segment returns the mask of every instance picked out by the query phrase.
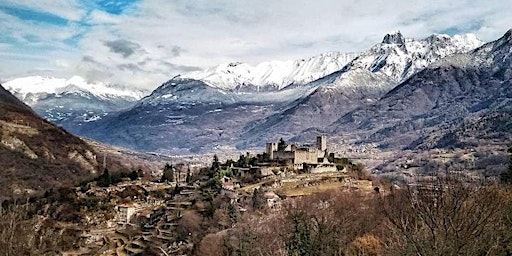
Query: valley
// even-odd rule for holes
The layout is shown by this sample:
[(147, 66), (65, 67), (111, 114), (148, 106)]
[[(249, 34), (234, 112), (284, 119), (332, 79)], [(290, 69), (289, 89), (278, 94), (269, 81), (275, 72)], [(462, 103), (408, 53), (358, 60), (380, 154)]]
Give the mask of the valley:
[[(288, 60), (261, 60), (266, 56), (287, 56), (283, 50), (288, 47), (302, 51), (319, 45), (303, 40), (266, 49), (258, 43), (227, 38), (223, 45), (233, 47), (226, 56), (219, 57), (213, 42), (192, 41), (185, 49), (173, 43), (188, 37), (151, 38), (137, 42), (126, 39), (109, 40), (102, 34), (89, 46), (99, 53), (76, 57), (82, 61), (74, 66), (56, 59), (53, 66), (40, 74), (65, 74), (61, 78), (25, 72), (0, 84), (0, 255), (305, 255), (510, 255), (512, 251), (512, 89), (512, 29), (491, 40), (483, 41), (473, 34), (461, 34), (471, 29), (447, 29), (419, 38), (406, 37), (399, 31), (383, 34), (382, 40), (367, 42), (376, 35), (353, 41), (359, 51), (340, 52), (334, 51)], [(78, 25), (94, 19), (102, 26), (123, 25), (114, 17), (123, 13), (99, 13), (89, 10), (84, 18), (65, 22)], [(79, 41), (89, 33), (84, 28), (82, 34), (61, 40), (66, 45), (85, 47)], [(251, 24), (260, 18), (245, 12), (241, 17), (234, 14), (227, 19)], [(252, 58), (246, 62), (232, 61), (242, 53), (238, 47), (249, 47)], [(324, 37), (320, 45), (329, 45), (342, 39), (341, 35)], [(193, 18), (219, 14), (223, 9), (208, 10)], [(195, 12), (191, 2), (181, 12)], [(131, 14), (144, 16), (141, 9), (134, 8)], [(20, 36), (29, 43), (38, 37)], [(199, 44), (204, 51), (188, 52)], [(225, 63), (204, 67), (218, 59)], [(0, 53), (9, 46), (0, 41)], [(146, 29), (157, 25), (148, 21)], [(119, 35), (109, 31), (108, 38)], [(0, 14), (6, 12), (0, 3)], [(236, 28), (228, 33), (241, 33)], [(69, 72), (55, 72), (61, 68)], [(153, 16), (166, 17), (167, 13)]]

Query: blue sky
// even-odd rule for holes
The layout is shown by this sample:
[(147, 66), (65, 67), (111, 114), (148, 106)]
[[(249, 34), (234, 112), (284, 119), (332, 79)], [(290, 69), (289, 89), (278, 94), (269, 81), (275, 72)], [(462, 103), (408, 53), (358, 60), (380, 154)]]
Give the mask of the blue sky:
[(0, 8), (0, 81), (28, 75), (54, 76), (67, 78), (73, 75), (80, 75), (91, 81), (102, 81), (152, 89), (176, 74), (208, 67), (227, 62), (240, 61), (255, 64), (262, 61), (296, 59), (315, 55), (329, 51), (351, 52), (364, 50), (381, 40), (387, 32), (399, 30), (407, 37), (423, 38), (433, 33), (459, 34), (464, 33), (473, 33), (486, 42), (499, 37), (512, 27), (512, 2), (500, 0), (454, 0), (448, 1), (434, 0), (428, 1), (420, 0), (267, 0), (256, 1), (248, 0), (97, 0), (1, 0)]

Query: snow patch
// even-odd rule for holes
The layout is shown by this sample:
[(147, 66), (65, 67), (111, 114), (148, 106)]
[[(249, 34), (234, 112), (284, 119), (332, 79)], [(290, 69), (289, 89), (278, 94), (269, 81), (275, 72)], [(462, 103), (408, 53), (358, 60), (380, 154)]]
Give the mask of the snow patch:
[(141, 99), (147, 92), (126, 89), (113, 86), (102, 82), (96, 83), (89, 83), (83, 78), (78, 76), (74, 76), (69, 79), (37, 76), (30, 76), (14, 79), (9, 81), (4, 84), (5, 88), (17, 96), (23, 101), (30, 103), (36, 103), (40, 97), (43, 97), (48, 94), (54, 94), (58, 97), (68, 93), (77, 93), (85, 97), (90, 97), (88, 94), (101, 98), (107, 99), (112, 98), (130, 98), (134, 100)]

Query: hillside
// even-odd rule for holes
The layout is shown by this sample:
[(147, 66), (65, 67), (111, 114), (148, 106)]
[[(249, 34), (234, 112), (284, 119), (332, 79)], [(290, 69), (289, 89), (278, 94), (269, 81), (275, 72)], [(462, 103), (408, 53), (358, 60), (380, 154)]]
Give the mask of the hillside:
[(0, 85), (0, 121), (1, 127), (0, 132), (1, 136), (0, 147), (0, 163), (2, 163), (2, 178), (0, 182), (0, 188), (1, 194), (4, 199), (14, 195), (20, 196), (46, 190), (57, 186), (75, 183), (98, 172), (98, 163), (96, 159), (96, 153), (93, 148), (63, 129), (52, 124), (39, 117), (26, 105), (17, 99)]

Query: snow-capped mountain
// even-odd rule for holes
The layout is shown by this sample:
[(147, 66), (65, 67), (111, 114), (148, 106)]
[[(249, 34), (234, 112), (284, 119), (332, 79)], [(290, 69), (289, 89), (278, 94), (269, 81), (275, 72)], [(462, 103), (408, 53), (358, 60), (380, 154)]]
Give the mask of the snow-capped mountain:
[(119, 86), (115, 86), (100, 82), (98, 83), (90, 83), (78, 76), (74, 76), (69, 79), (53, 78), (37, 76), (31, 76), (10, 80), (4, 84), (5, 88), (25, 103), (30, 106), (40, 115), (46, 119), (64, 127), (69, 130), (75, 132), (85, 122), (89, 122), (97, 120), (112, 112), (118, 111), (129, 107), (144, 96), (147, 92), (133, 90)]
[(374, 73), (378, 72), (386, 75), (398, 82), (403, 80), (434, 62), (448, 55), (455, 53), (467, 52), (480, 46), (484, 43), (473, 34), (457, 35), (451, 37), (447, 35), (437, 34), (432, 35), (424, 39), (419, 39), (405, 38), (399, 31), (392, 34), (387, 34), (384, 38), (381, 43), (375, 45), (369, 50), (363, 53), (346, 66), (344, 67), (343, 72), (355, 69), (363, 69)]
[[(213, 88), (201, 81), (187, 78), (176, 77), (158, 87), (151, 95), (139, 101), (134, 107), (89, 124), (83, 130), (83, 135), (97, 139), (104, 142), (138, 149), (140, 150), (179, 153), (201, 152), (210, 151), (216, 147), (233, 146), (238, 142), (242, 128), (255, 120), (263, 118), (275, 112), (276, 105), (283, 104), (278, 100), (272, 102), (270, 97), (266, 100), (256, 101), (251, 95), (247, 101), (239, 99), (243, 94)], [(277, 97), (281, 99), (286, 97)]]
[(251, 91), (266, 90), (279, 90), (293, 84), (302, 85), (313, 81), (339, 70), (358, 55), (357, 53), (350, 53), (330, 52), (306, 59), (283, 61), (272, 61), (260, 63), (255, 66), (240, 62), (224, 64), (201, 71), (190, 72), (182, 75), (183, 78), (190, 78), (202, 81), (213, 87), (228, 91), (239, 90), (247, 90)]
[(74, 76), (69, 79), (37, 76), (31, 76), (14, 79), (4, 83), (5, 87), (21, 100), (30, 105), (34, 104), (48, 95), (61, 95), (71, 93), (85, 93), (90, 94), (98, 98), (109, 99), (118, 99), (137, 100), (141, 98), (145, 95), (144, 91), (131, 90), (119, 86), (115, 86), (100, 82), (96, 83), (89, 83), (83, 78), (79, 76)]
[(496, 139), (504, 141), (512, 140), (512, 30), (509, 30), (502, 38), (484, 45), (468, 53), (454, 54), (440, 60), (414, 75), (399, 85), (374, 104), (362, 107), (350, 112), (331, 125), (332, 133), (339, 134), (357, 130), (362, 136), (360, 142), (374, 142), (384, 146), (393, 147), (424, 148), (471, 145), (481, 139), (489, 140)]
[[(452, 37), (445, 35), (435, 34), (423, 39), (406, 38), (399, 32), (385, 35), (383, 40), (358, 56), (337, 72), (323, 78), (317, 81), (321, 86), (332, 88), (341, 88), (344, 94), (351, 93), (360, 94), (357, 88), (370, 86), (383, 87), (381, 91), (387, 92), (399, 83), (431, 64), (451, 54), (468, 52), (482, 45), (482, 41), (472, 34), (456, 35)], [(382, 77), (383, 83), (379, 84), (376, 80), (379, 80), (378, 76)], [(390, 84), (391, 81), (395, 82)]]
[(260, 137), (270, 137), (274, 139), (282, 137), (289, 138), (307, 129), (317, 129), (321, 130), (345, 114), (358, 107), (373, 103), (411, 75), (421, 70), (430, 64), (451, 54), (467, 52), (481, 45), (481, 41), (471, 34), (463, 35), (457, 35), (452, 37), (445, 35), (432, 35), (424, 39), (405, 38), (400, 32), (384, 35), (382, 42), (375, 45), (351, 61), (340, 70), (313, 82), (317, 89), (309, 95), (293, 103), (284, 111), (271, 116), (248, 129), (244, 136), (248, 138), (244, 143), (257, 143)]
[[(208, 71), (191, 73), (173, 78), (136, 103), (132, 108), (90, 123), (83, 130), (85, 135), (107, 142), (143, 150), (181, 153), (190, 152), (203, 152), (226, 147), (243, 149), (255, 146), (262, 146), (266, 141), (280, 137), (289, 138), (304, 131), (325, 132), (331, 123), (357, 108), (364, 109), (368, 108), (377, 102), (397, 85), (436, 61), (450, 54), (462, 53), (482, 44), (472, 35), (450, 37), (442, 35), (436, 35), (420, 40), (406, 39), (399, 33), (386, 35), (381, 43), (362, 53), (335, 72), (325, 71), (325, 76), (315, 79), (315, 75), (307, 76), (305, 71), (301, 73), (285, 72), (268, 64), (266, 70), (280, 78), (272, 81), (271, 76), (255, 75), (254, 67), (250, 68), (245, 64), (222, 65)], [(313, 62), (315, 67), (330, 66), (327, 62)], [(312, 82), (302, 84), (307, 79)], [(295, 80), (294, 74), (299, 74)]]

